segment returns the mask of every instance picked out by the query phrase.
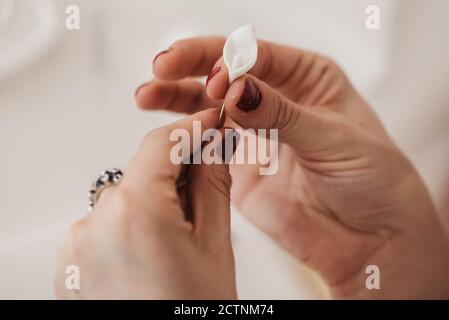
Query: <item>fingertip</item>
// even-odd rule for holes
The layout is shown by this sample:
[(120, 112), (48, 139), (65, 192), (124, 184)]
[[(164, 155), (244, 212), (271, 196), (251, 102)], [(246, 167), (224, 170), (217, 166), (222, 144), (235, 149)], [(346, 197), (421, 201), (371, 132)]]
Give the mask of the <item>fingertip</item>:
[(156, 79), (163, 80), (177, 80), (176, 78), (171, 75), (171, 71), (173, 68), (170, 62), (163, 61), (159, 62), (160, 61), (153, 63), (153, 74)]
[(134, 96), (137, 100), (137, 98), (141, 89), (146, 86), (149, 82), (144, 82), (146, 83), (143, 83), (136, 88), (134, 92)]
[(177, 71), (179, 68), (178, 64), (179, 60), (179, 50), (175, 50), (172, 46), (169, 49), (161, 51), (154, 57), (152, 65), (153, 67), (153, 74), (157, 79), (164, 80), (178, 80)]
[(162, 103), (165, 96), (162, 84), (153, 81), (153, 82), (142, 84), (136, 91), (135, 97), (137, 105), (140, 109), (146, 110), (153, 109), (157, 108)]
[(228, 88), (228, 82), (229, 82), (227, 70), (223, 63), (220, 60), (210, 72), (207, 78), (206, 83), (206, 92), (209, 97), (216, 100), (220, 100), (224, 99), (226, 92)]

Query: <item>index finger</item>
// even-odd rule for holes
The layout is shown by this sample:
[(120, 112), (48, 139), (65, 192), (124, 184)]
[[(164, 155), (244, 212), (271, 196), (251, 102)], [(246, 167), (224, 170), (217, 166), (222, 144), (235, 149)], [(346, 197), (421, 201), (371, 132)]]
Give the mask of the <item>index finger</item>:
[[(221, 37), (200, 37), (180, 40), (174, 43), (170, 48), (157, 55), (153, 63), (153, 72), (156, 77), (162, 80), (179, 80), (187, 77), (204, 76), (208, 74), (220, 58), (222, 54), (225, 39)], [(294, 76), (306, 73), (310, 66), (317, 56), (316, 54), (287, 46), (259, 40), (258, 43), (259, 48), (258, 53), (257, 63), (250, 71), (250, 73), (275, 87), (282, 86)], [(221, 72), (226, 71), (223, 67)]]
[(180, 40), (171, 45), (169, 49), (163, 51), (156, 55), (153, 61), (153, 73), (155, 77), (161, 80), (178, 80), (188, 77), (203, 76), (208, 74), (211, 68), (216, 62), (222, 54), (223, 47), (225, 39), (221, 37), (199, 37)]

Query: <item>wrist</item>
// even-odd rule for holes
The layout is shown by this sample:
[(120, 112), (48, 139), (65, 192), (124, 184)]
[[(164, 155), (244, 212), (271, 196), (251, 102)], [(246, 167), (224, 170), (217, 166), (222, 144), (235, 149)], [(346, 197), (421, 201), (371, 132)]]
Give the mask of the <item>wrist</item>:
[[(371, 255), (367, 258), (354, 276), (332, 292), (336, 298), (363, 299), (445, 299), (449, 298), (449, 238), (437, 214), (430, 196), (424, 184), (411, 164), (404, 166), (405, 170), (398, 186), (397, 203), (396, 210), (386, 214), (391, 217), (388, 226), (382, 228), (383, 240), (382, 245)], [(372, 275), (365, 272), (368, 265), (377, 265), (379, 272), (379, 289), (368, 289), (366, 284), (367, 278)]]
[[(393, 236), (371, 257), (365, 263), (353, 277), (337, 287), (331, 289), (332, 296), (337, 299), (449, 299), (449, 240), (434, 211), (421, 213), (425, 218), (418, 224)], [(367, 266), (374, 265), (379, 268), (379, 289), (368, 289), (366, 285), (366, 279), (372, 275), (365, 272)]]

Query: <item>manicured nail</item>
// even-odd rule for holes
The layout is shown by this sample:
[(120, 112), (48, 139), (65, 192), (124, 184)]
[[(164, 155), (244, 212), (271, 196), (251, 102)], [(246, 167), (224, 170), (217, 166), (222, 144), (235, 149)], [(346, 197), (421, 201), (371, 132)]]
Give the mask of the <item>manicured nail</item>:
[(257, 85), (254, 81), (249, 78), (248, 77), (245, 81), (245, 88), (239, 101), (237, 104), (237, 108), (238, 107), (244, 111), (248, 112), (249, 111), (255, 110), (260, 104), (262, 99), (262, 96), (260, 91)]
[(172, 47), (169, 47), (169, 48), (160, 52), (155, 56), (153, 60), (153, 65), (154, 63), (157, 59), (159, 57), (162, 55), (167, 53), (171, 51), (172, 49)]
[(135, 91), (134, 96), (137, 97), (138, 93), (142, 87), (146, 86), (148, 83), (148, 82), (141, 84)]
[(207, 86), (210, 80), (221, 70), (221, 66), (218, 66), (213, 69), (212, 69), (207, 78), (206, 82), (206, 86)]

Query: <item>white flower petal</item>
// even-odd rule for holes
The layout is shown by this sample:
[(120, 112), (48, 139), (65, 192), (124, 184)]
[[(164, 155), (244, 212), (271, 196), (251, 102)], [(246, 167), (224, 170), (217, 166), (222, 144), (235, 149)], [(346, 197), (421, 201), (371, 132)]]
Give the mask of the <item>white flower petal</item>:
[(257, 55), (258, 49), (257, 44), (257, 40), (255, 36), (254, 27), (251, 25), (246, 25), (234, 31), (228, 38), (223, 49), (223, 54), (224, 62), (228, 70), (230, 83), (250, 70), (255, 64), (257, 60)]

